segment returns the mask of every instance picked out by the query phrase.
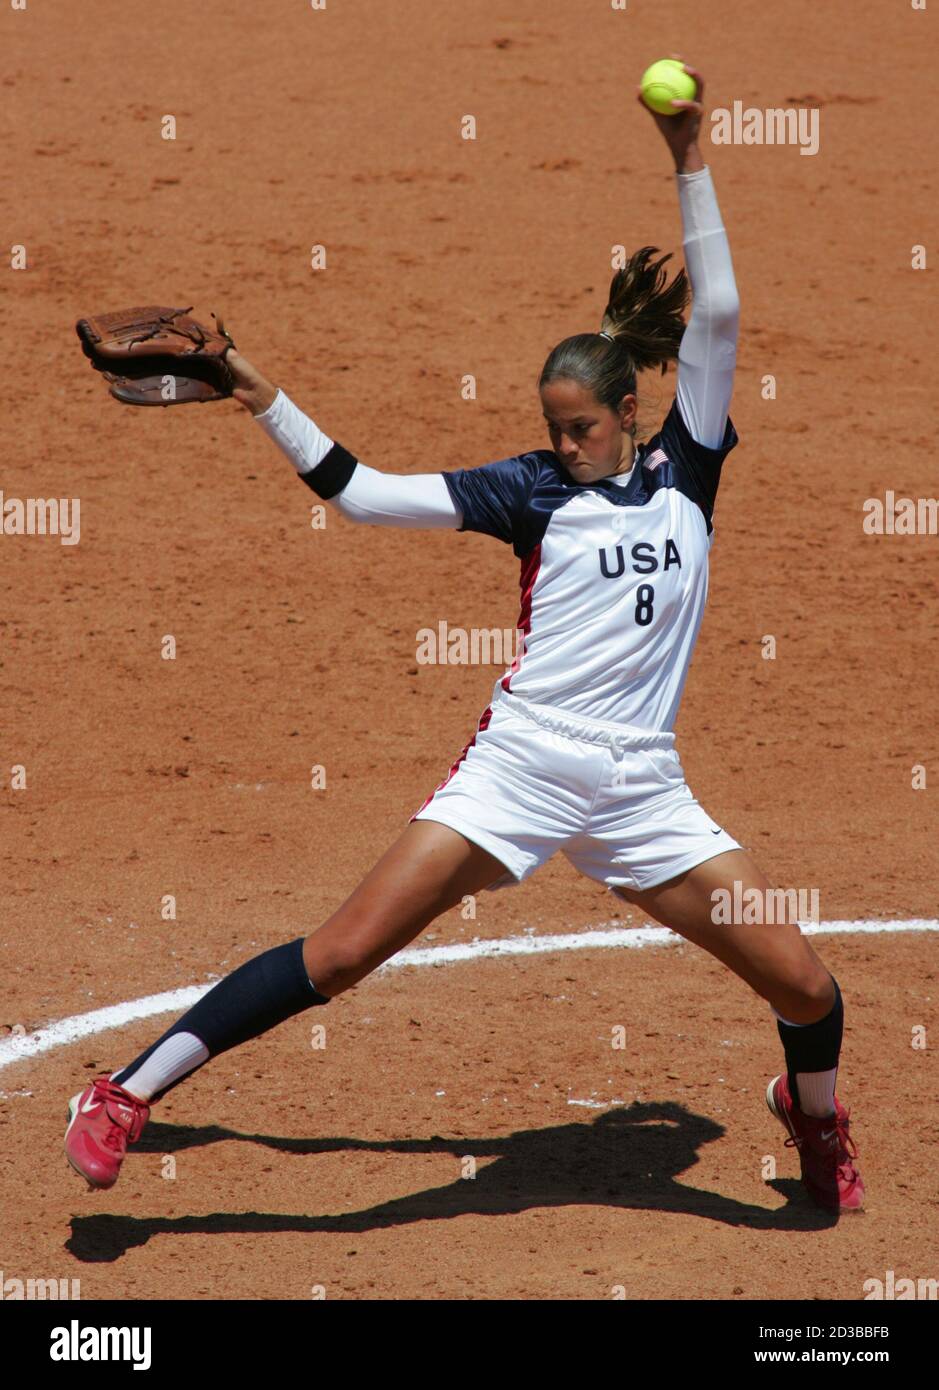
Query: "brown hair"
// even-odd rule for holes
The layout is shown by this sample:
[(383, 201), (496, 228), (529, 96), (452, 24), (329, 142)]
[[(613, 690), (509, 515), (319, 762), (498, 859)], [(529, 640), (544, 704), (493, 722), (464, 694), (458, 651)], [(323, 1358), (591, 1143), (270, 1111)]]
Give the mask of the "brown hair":
[(596, 333), (580, 333), (562, 340), (548, 355), (539, 377), (539, 388), (558, 378), (570, 378), (592, 392), (601, 405), (617, 410), (623, 395), (635, 393), (637, 372), (659, 366), (664, 374), (669, 361), (676, 360), (685, 325), (683, 314), (691, 292), (684, 269), (668, 284), (665, 265), (671, 258), (670, 252), (653, 261), (659, 248), (646, 246), (634, 253), (625, 267), (615, 272), (600, 330), (613, 338), (612, 342)]

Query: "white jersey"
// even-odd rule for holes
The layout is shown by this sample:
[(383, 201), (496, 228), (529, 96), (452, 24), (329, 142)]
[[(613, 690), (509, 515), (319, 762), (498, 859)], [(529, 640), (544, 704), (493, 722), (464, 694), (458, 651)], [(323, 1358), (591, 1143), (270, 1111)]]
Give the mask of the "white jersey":
[(572, 481), (552, 451), (537, 451), (477, 468), (442, 474), (463, 519), (460, 529), (480, 531), (511, 543), (520, 560), (519, 650), (512, 667), (496, 682), (496, 690), (580, 716), (656, 731), (671, 730), (705, 606), (712, 512), (722, 461), (738, 439), (729, 419), (721, 447), (712, 450), (692, 440), (676, 400), (659, 432), (639, 449), (630, 474), (583, 484)]
[(305, 482), (352, 520), (398, 526), (441, 527), (482, 532), (512, 546), (520, 562), (519, 651), (513, 664), (496, 682), (494, 696), (509, 695), (579, 717), (656, 732), (672, 729), (705, 605), (713, 509), (723, 461), (738, 439), (727, 414), (733, 381), (739, 308), (729, 251), (708, 169), (695, 174), (678, 176), (686, 262), (694, 296), (693, 310), (680, 347), (676, 398), (656, 436), (638, 447), (631, 472), (586, 483), (574, 482), (552, 450), (538, 449), (475, 468), (433, 474), (389, 475), (368, 467), (327, 436), (282, 393), (257, 421), (293, 461)]

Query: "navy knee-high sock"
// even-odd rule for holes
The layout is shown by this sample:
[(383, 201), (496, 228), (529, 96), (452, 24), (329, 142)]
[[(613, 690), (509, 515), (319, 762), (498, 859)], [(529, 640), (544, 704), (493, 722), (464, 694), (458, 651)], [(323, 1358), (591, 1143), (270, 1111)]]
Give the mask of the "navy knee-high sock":
[(777, 1029), (784, 1048), (790, 1093), (795, 1104), (801, 1108), (798, 1090), (797, 1073), (827, 1072), (837, 1068), (843, 1037), (843, 1000), (838, 982), (831, 976), (835, 992), (835, 1000), (829, 1013), (821, 1019), (808, 1025), (794, 1025), (778, 1018)]
[(112, 1076), (112, 1080), (143, 1100), (158, 1099), (206, 1061), (263, 1033), (303, 1010), (330, 1002), (328, 998), (318, 992), (308, 976), (303, 961), (303, 938), (269, 950), (250, 960), (219, 982), (133, 1063)]

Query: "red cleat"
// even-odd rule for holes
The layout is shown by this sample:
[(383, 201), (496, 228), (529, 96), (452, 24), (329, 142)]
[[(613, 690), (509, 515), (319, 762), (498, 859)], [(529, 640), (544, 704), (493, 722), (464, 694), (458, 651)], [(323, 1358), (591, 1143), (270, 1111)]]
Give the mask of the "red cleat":
[(104, 1075), (95, 1079), (84, 1091), (73, 1097), (69, 1104), (69, 1122), (65, 1138), (65, 1151), (69, 1164), (94, 1189), (107, 1189), (116, 1183), (128, 1145), (139, 1138), (150, 1114), (149, 1107)]
[(857, 1151), (849, 1132), (849, 1113), (835, 1096), (835, 1113), (827, 1118), (819, 1118), (807, 1115), (794, 1105), (788, 1084), (788, 1076), (784, 1073), (769, 1083), (766, 1096), (769, 1109), (786, 1127), (791, 1137), (785, 1141), (785, 1147), (795, 1147), (799, 1153), (803, 1185), (817, 1205), (838, 1212), (856, 1211), (863, 1208), (864, 1184), (853, 1160), (857, 1158)]

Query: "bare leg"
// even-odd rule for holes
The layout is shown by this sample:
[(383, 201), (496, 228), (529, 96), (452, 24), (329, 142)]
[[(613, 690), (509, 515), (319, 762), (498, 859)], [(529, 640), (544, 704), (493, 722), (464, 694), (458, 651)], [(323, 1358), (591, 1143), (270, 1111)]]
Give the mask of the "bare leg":
[(436, 917), (504, 875), (506, 867), (493, 856), (447, 826), (431, 821), (412, 821), (341, 906), (323, 925), (305, 939), (303, 957), (307, 972), (319, 992), (331, 997), (351, 987), (415, 938)]
[(351, 987), (414, 937), (440, 913), (505, 873), (504, 864), (448, 827), (424, 821), (412, 822), (333, 916), (312, 936), (273, 947), (248, 961), (218, 983), (147, 1050), (111, 1079), (144, 1102), (157, 1098), (205, 1062)]
[(295, 940), (270, 949), (247, 962), (219, 982), (129, 1067), (97, 1078), (70, 1102), (66, 1147), (68, 1161), (94, 1188), (108, 1188), (116, 1182), (128, 1143), (136, 1141), (150, 1113), (150, 1103), (211, 1059), (351, 987), (412, 939), (439, 914), (504, 875), (505, 867), (499, 860), (449, 828), (433, 822), (414, 821), (408, 827), (334, 915), (305, 941)]
[(836, 995), (829, 972), (795, 923), (768, 925), (722, 924), (713, 920), (715, 889), (732, 890), (735, 880), (745, 889), (769, 890), (772, 886), (746, 851), (738, 850), (719, 855), (666, 883), (644, 891), (616, 889), (617, 894), (723, 962), (791, 1023), (808, 1024), (823, 1018), (831, 1010)]

